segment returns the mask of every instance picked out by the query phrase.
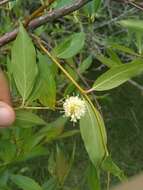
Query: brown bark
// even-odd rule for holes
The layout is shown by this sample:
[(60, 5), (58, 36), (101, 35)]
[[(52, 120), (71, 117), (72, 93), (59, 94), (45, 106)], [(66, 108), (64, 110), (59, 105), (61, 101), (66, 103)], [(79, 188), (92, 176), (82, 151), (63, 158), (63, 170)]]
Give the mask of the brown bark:
[[(57, 20), (57, 19), (69, 14), (79, 9), (89, 2), (93, 0), (75, 0), (75, 4), (74, 2), (72, 5), (58, 9), (59, 10), (54, 10), (50, 12), (49, 12), (46, 14), (35, 19), (34, 19), (29, 23), (27, 28), (30, 30), (33, 30), (49, 22), (53, 22), (53, 21)], [(16, 36), (18, 32), (18, 28), (15, 29), (11, 32), (7, 33), (0, 37), (0, 47), (3, 46), (8, 43), (15, 39)]]

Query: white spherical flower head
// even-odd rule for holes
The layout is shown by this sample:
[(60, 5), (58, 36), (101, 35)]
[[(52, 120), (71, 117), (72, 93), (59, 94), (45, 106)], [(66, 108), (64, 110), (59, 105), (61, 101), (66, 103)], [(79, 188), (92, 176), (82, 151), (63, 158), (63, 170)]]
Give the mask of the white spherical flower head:
[(83, 100), (77, 96), (72, 96), (68, 98), (67, 98), (64, 103), (63, 106), (65, 114), (66, 117), (70, 117), (72, 122), (77, 122), (77, 120), (78, 120), (85, 115), (86, 110), (86, 106), (84, 100)]

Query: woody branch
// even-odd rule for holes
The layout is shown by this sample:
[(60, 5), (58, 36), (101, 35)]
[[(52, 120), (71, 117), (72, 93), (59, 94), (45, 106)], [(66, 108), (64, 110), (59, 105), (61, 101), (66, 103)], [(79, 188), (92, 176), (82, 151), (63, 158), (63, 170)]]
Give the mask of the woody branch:
[[(55, 10), (51, 11), (44, 15), (34, 19), (30, 21), (27, 27), (27, 29), (32, 31), (33, 30), (49, 22), (53, 22), (53, 21), (57, 20), (57, 19), (69, 14), (79, 9), (89, 2), (93, 0), (74, 0), (76, 1), (72, 4), (68, 6)], [(5, 45), (13, 40), (14, 40), (17, 35), (18, 31), (18, 28), (17, 28), (12, 31), (7, 33), (0, 37), (0, 47), (4, 46)]]

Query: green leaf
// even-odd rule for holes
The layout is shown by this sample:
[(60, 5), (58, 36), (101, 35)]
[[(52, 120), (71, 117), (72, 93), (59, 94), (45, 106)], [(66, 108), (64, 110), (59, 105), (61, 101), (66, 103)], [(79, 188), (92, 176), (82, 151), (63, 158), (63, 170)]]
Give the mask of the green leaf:
[(97, 170), (91, 163), (90, 166), (88, 170), (87, 176), (89, 189), (92, 190), (100, 190), (100, 181), (99, 170)]
[(105, 65), (110, 68), (111, 66), (111, 68), (119, 65), (116, 63), (116, 62), (109, 58), (104, 56), (105, 55), (99, 54), (101, 55), (96, 55), (96, 57), (99, 61)]
[(51, 63), (48, 62), (47, 56), (43, 55), (39, 53), (38, 55), (39, 61), (40, 76), (39, 76), (41, 80), (41, 85), (39, 91), (40, 95), (38, 99), (39, 99), (40, 103), (45, 106), (47, 106), (53, 109), (55, 107), (56, 99), (56, 83), (54, 77), (53, 67), (52, 67)]
[(83, 48), (85, 40), (85, 34), (82, 32), (78, 33), (76, 33), (67, 38), (66, 40), (59, 45), (54, 49), (54, 52), (58, 58), (60, 58), (67, 59), (72, 57), (79, 53), (82, 48)]
[(80, 132), (79, 130), (70, 130), (68, 131), (67, 131), (62, 134), (58, 137), (58, 139), (67, 138), (74, 136), (81, 133)]
[(32, 91), (37, 73), (36, 56), (35, 48), (34, 47), (32, 41), (28, 35), (21, 23), (19, 30), (19, 32), (15, 41), (14, 42), (12, 49), (12, 69), (15, 82), (18, 90), (23, 99), (23, 104), (27, 98), (28, 98)]
[(26, 153), (22, 155), (22, 159), (19, 160), (22, 161), (26, 161), (37, 157), (46, 156), (48, 155), (48, 153), (47, 149), (39, 145), (39, 146), (34, 147), (33, 149), (28, 152), (24, 152)]
[(7, 140), (1, 140), (0, 143), (0, 160), (5, 161), (3, 162), (8, 163), (14, 160), (16, 155), (16, 148), (15, 144), (14, 144)]
[(143, 21), (141, 20), (123, 20), (119, 22), (122, 26), (128, 28), (128, 30), (131, 34), (134, 33), (135, 33), (136, 41), (136, 45), (139, 51), (139, 54), (143, 53), (142, 52), (142, 47), (143, 49), (142, 45), (143, 29)]
[(71, 5), (74, 1), (75, 0), (67, 0), (69, 1), (65, 0), (57, 0), (54, 4), (54, 8), (59, 9), (59, 8)]
[(93, 7), (95, 12), (97, 12), (100, 7), (102, 1), (100, 0), (93, 0)]
[(9, 178), (9, 174), (10, 174), (9, 170), (5, 169), (5, 171), (0, 172), (0, 189), (3, 190), (10, 190), (7, 186)]
[(93, 0), (93, 1), (87, 4), (84, 9), (87, 14), (91, 17), (94, 18), (101, 5), (101, 2), (103, 1), (99, 0)]
[(137, 56), (139, 55), (135, 52), (133, 52), (135, 51), (125, 46), (113, 43), (109, 43), (109, 46), (120, 51), (121, 52), (122, 52), (136, 56)]
[[(47, 55), (44, 55), (39, 52), (38, 51), (39, 65), (39, 74), (37, 78), (36, 83), (34, 87), (34, 89), (31, 95), (28, 100), (28, 102), (31, 102), (35, 100), (39, 99), (41, 103), (45, 106), (48, 106), (49, 108), (53, 108), (55, 104), (56, 94), (56, 84), (55, 79), (54, 79), (57, 73), (57, 67), (50, 59)], [(48, 73), (50, 77), (47, 77)]]
[(119, 25), (120, 24), (124, 27), (125, 27), (134, 31), (143, 32), (143, 21), (141, 20), (134, 20), (131, 19), (127, 20), (123, 20), (119, 21)]
[(40, 89), (44, 88), (42, 86), (43, 81), (41, 77), (40, 78), (40, 73), (37, 78), (36, 83), (34, 87), (33, 91), (28, 100), (27, 103), (28, 104), (32, 103), (33, 101), (38, 99), (40, 97), (42, 92), (41, 93), (42, 90)]
[(28, 177), (21, 175), (11, 175), (11, 177), (10, 177), (13, 182), (14, 183), (20, 188), (23, 190), (42, 190), (42, 189), (39, 184), (32, 179)]
[(50, 173), (53, 177), (57, 177), (56, 178), (54, 178), (58, 180), (58, 184), (60, 184), (60, 186), (63, 186), (66, 179), (67, 179), (67, 175), (68, 176), (73, 164), (75, 155), (76, 146), (75, 142), (73, 145), (73, 149), (71, 155), (67, 155), (64, 150), (64, 148), (61, 148), (61, 147), (57, 145), (56, 148), (55, 154), (54, 152), (51, 152), (48, 164), (48, 168)]
[(89, 56), (80, 64), (78, 69), (81, 74), (83, 73), (91, 66), (92, 62), (92, 56)]
[(68, 96), (68, 95), (72, 94), (72, 93), (76, 88), (74, 84), (70, 83), (66, 88), (64, 93), (64, 97)]
[(122, 62), (118, 55), (117, 55), (115, 51), (114, 51), (110, 48), (109, 47), (106, 51), (110, 58), (118, 65), (122, 65)]
[(69, 163), (62, 149), (57, 145), (56, 148), (56, 153), (55, 158), (56, 164), (55, 168), (56, 176), (57, 177), (60, 184), (63, 185), (68, 171), (70, 166), (69, 167)]
[(80, 127), (81, 135), (85, 145), (85, 147), (87, 151), (91, 161), (95, 167), (98, 167), (100, 165), (104, 158), (106, 153), (106, 146), (107, 140), (105, 128), (103, 120), (100, 114), (96, 109), (96, 107), (94, 111), (93, 109), (89, 103), (85, 101), (87, 109), (87, 112), (84, 117), (81, 118), (80, 123)]
[(110, 156), (109, 156), (103, 161), (102, 165), (102, 169), (108, 172), (109, 172), (115, 176), (116, 176), (120, 179), (119, 180), (123, 181), (127, 179), (126, 178), (123, 171), (115, 164)]
[(126, 64), (119, 66), (114, 67), (109, 70), (100, 76), (95, 82), (92, 89), (98, 91), (102, 91), (111, 89), (117, 87), (123, 83), (129, 80), (130, 78), (135, 76), (139, 74), (143, 71), (143, 61), (141, 60), (136, 60), (131, 63), (127, 64)]
[(34, 124), (35, 126), (40, 125), (46, 125), (47, 123), (37, 115), (31, 112), (23, 110), (18, 110), (20, 111), (16, 111), (16, 120), (14, 124), (16, 126), (25, 127), (23, 128), (32, 127)]
[(39, 131), (39, 134), (42, 134), (40, 135), (44, 134), (45, 136), (45, 141), (48, 142), (55, 139), (61, 135), (63, 133), (64, 127), (67, 121), (67, 119), (63, 117), (59, 117), (59, 118), (55, 120), (55, 121), (48, 124), (43, 128)]
[(56, 190), (58, 185), (58, 183), (56, 179), (54, 178), (50, 178), (49, 180), (44, 183), (42, 187), (43, 187), (43, 190)]

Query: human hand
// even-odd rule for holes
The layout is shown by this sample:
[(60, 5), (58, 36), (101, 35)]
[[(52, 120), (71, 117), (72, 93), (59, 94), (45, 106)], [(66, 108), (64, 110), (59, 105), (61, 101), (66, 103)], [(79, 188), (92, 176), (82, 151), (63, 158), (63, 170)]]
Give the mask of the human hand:
[(11, 106), (11, 100), (10, 93), (7, 81), (5, 77), (3, 72), (0, 69), (0, 127), (6, 127), (10, 125), (14, 122), (15, 118), (15, 114), (13, 108)]

